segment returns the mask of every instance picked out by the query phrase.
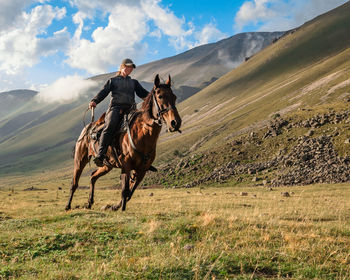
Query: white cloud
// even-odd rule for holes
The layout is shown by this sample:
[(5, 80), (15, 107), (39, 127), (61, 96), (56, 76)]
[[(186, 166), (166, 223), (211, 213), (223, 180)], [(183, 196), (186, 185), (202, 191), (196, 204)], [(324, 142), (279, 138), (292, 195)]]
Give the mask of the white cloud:
[(23, 68), (32, 66), (38, 62), (41, 56), (47, 55), (57, 50), (57, 45), (61, 47), (65, 46), (70, 34), (65, 30), (55, 33), (52, 37), (44, 38), (38, 38), (38, 35), (44, 34), (47, 27), (49, 27), (54, 19), (60, 19), (64, 17), (66, 12), (65, 8), (60, 9), (47, 5), (34, 7), (29, 13), (23, 12), (16, 20), (13, 24), (14, 27), (0, 31), (0, 71), (4, 71), (7, 74), (18, 74)]
[[(79, 12), (73, 16), (74, 21), (78, 26), (75, 32), (74, 41), (68, 53), (68, 59), (65, 61), (72, 67), (83, 69), (92, 74), (98, 74), (106, 71), (112, 66), (117, 68), (121, 60), (126, 57), (133, 57), (136, 61), (144, 55), (147, 49), (147, 44), (142, 42), (148, 36), (160, 38), (164, 35), (169, 37), (169, 42), (178, 50), (188, 49), (193, 43), (187, 39), (193, 33), (191, 28), (185, 30), (183, 26), (186, 20), (178, 18), (169, 10), (160, 6), (158, 0), (135, 0), (131, 1), (123, 0), (117, 2), (110, 0), (104, 0), (92, 3), (86, 0), (72, 0), (71, 4), (79, 7)], [(105, 27), (99, 27), (92, 32), (91, 40), (82, 37), (82, 33), (86, 18), (93, 18), (98, 10), (108, 11), (108, 25)], [(154, 23), (156, 29), (151, 31), (150, 28), (150, 23)]]
[(235, 17), (235, 28), (240, 31), (245, 25), (256, 24), (260, 21), (266, 21), (276, 16), (275, 10), (268, 6), (277, 1), (265, 0), (254, 0), (252, 1), (248, 1), (244, 2), (237, 13)]
[(348, 1), (346, 0), (293, 0), (250, 0), (243, 3), (235, 17), (234, 22), (234, 28), (236, 31), (240, 31), (247, 26), (255, 26), (260, 31), (279, 31), (288, 30), (299, 26), (310, 20), (318, 15), (326, 12)]
[(119, 4), (114, 7), (113, 13), (110, 14), (108, 19), (109, 21), (106, 27), (99, 27), (92, 32), (92, 41), (82, 38), (81, 35), (84, 22), (82, 14), (77, 14), (74, 18), (75, 22), (79, 24), (74, 36), (74, 41), (68, 53), (69, 57), (67, 61), (70, 66), (85, 70), (92, 74), (102, 73), (112, 66), (118, 67), (121, 60), (126, 57), (130, 57), (137, 58), (144, 53), (146, 47), (139, 43), (147, 34), (148, 30), (144, 13), (139, 9)]
[(86, 80), (81, 77), (77, 75), (72, 76), (67, 76), (59, 79), (52, 84), (40, 90), (36, 97), (39, 102), (49, 102), (47, 103), (56, 102), (61, 102), (70, 101), (76, 99), (80, 96), (84, 94), (88, 93), (88, 91), (97, 86), (97, 82), (90, 80)]
[(141, 1), (142, 10), (146, 13), (149, 18), (153, 20), (155, 24), (166, 36), (175, 37), (181, 37), (186, 31), (182, 27), (185, 22), (184, 18), (181, 19), (175, 16), (174, 13), (167, 9), (163, 9), (163, 8), (159, 6), (158, 1), (150, 0)]
[(10, 27), (13, 27), (14, 21), (15, 23), (17, 19), (20, 15), (21, 16), (23, 8), (26, 6), (31, 2), (33, 1), (23, 0), (10, 0), (6, 1), (2, 0), (0, 2), (0, 32), (4, 30), (6, 30)]
[(219, 30), (218, 30), (213, 23), (210, 23), (206, 25), (200, 31), (195, 33), (195, 38), (198, 40), (197, 45), (208, 44), (206, 43), (218, 41), (228, 36)]

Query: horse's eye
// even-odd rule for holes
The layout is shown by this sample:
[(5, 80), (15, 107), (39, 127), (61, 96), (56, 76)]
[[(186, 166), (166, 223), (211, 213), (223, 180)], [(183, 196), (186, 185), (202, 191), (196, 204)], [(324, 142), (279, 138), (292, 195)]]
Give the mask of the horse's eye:
[(161, 95), (159, 95), (158, 98), (161, 99), (164, 97)]

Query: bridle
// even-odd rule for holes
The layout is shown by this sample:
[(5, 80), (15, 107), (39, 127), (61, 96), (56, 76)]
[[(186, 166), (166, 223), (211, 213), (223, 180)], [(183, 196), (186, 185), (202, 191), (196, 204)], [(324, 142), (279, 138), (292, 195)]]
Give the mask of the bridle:
[(162, 110), (155, 96), (155, 92), (158, 87), (154, 87), (151, 93), (152, 95), (153, 102), (156, 106), (157, 110), (156, 115), (156, 123), (160, 126), (162, 126), (163, 122), (165, 122), (163, 115), (165, 113), (171, 110), (175, 110), (176, 109), (175, 105), (171, 105), (163, 109)]
[[(158, 102), (155, 96), (155, 90), (160, 87), (154, 87), (151, 92), (153, 101), (152, 102), (156, 105), (157, 111), (156, 116), (158, 117), (155, 119), (155, 123), (161, 127), (164, 121), (163, 114), (171, 110), (173, 110), (177, 108), (173, 105), (171, 105), (164, 109), (161, 109)], [(143, 152), (138, 151), (132, 139), (132, 138), (129, 125), (126, 125), (127, 131), (128, 136), (130, 144), (134, 151), (141, 157), (144, 164), (148, 163), (147, 162), (154, 150), (151, 151), (147, 154), (141, 153)], [(181, 132), (180, 130), (177, 131)]]

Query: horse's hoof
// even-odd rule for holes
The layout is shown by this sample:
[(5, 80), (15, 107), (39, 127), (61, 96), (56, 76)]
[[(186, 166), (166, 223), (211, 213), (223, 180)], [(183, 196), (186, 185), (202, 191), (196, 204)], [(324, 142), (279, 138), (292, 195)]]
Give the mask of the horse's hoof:
[(155, 167), (151, 165), (148, 170), (149, 171), (154, 172), (158, 172), (158, 169)]
[(87, 203), (85, 204), (84, 204), (83, 208), (86, 209), (91, 210), (92, 206), (91, 204)]
[(112, 211), (116, 211), (119, 210), (120, 206), (118, 203), (118, 205), (114, 204), (115, 205), (112, 205), (111, 209)]
[(67, 211), (71, 210), (71, 207), (70, 206), (66, 206), (65, 209), (65, 211)]
[(112, 206), (108, 204), (106, 205), (101, 207), (101, 211), (105, 211), (110, 209)]

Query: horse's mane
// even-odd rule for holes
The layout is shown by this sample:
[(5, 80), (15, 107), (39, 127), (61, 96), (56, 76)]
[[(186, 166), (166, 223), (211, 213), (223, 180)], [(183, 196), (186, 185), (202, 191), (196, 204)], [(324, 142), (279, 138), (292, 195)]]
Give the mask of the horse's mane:
[[(147, 96), (143, 102), (140, 109), (140, 112), (145, 113), (145, 117), (149, 120), (153, 119), (152, 118), (152, 114), (153, 104), (152, 95), (154, 91), (154, 88), (152, 88), (152, 89)], [(157, 87), (160, 88), (170, 88), (170, 86), (166, 84), (161, 84)]]
[(142, 104), (141, 105), (140, 111), (144, 112), (148, 112), (152, 110), (152, 94), (154, 90), (155, 89), (152, 89), (144, 100)]

